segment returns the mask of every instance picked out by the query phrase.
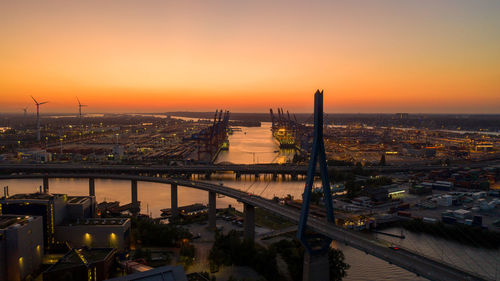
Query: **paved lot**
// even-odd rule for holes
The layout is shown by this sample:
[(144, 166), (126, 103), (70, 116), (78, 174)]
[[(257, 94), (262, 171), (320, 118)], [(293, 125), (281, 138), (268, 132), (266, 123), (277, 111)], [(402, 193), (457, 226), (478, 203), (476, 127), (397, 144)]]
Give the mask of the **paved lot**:
[[(195, 236), (199, 234), (200, 238), (195, 239), (191, 242), (196, 248), (195, 264), (188, 269), (186, 273), (199, 272), (204, 272), (202, 271), (210, 272), (208, 258), (209, 252), (215, 240), (214, 236), (214, 232), (207, 228), (208, 224), (206, 221), (201, 223), (194, 223), (186, 226)], [(233, 266), (229, 267), (222, 267), (215, 275), (218, 281), (224, 281), (228, 280), (230, 276), (240, 279), (246, 278), (248, 280), (259, 280), (260, 275), (251, 268), (250, 267)], [(217, 227), (222, 227), (223, 233), (226, 234), (231, 230), (243, 231), (243, 226), (238, 226), (222, 219), (217, 219)], [(269, 232), (271, 230), (264, 228), (256, 227), (256, 236), (263, 233)]]

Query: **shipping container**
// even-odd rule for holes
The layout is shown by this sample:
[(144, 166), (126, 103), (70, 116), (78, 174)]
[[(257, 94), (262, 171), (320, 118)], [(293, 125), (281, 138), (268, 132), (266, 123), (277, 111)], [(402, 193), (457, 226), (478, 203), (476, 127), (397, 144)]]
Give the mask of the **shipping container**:
[(411, 213), (406, 211), (398, 211), (397, 214), (399, 216), (407, 217), (411, 217)]
[(456, 222), (456, 218), (452, 217), (445, 216), (443, 217), (442, 218), (442, 222), (444, 223), (451, 224), (455, 224)]
[(436, 223), (437, 221), (437, 219), (433, 218), (424, 217), (423, 220), (423, 222), (430, 223)]

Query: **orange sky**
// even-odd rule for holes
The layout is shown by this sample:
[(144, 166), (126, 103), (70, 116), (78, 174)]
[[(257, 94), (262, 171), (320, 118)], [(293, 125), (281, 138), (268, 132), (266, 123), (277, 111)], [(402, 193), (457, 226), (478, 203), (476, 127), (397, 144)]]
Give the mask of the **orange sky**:
[(0, 112), (20, 112), (26, 105), (35, 110), (29, 95), (51, 102), (43, 106), (42, 112), (77, 112), (76, 94), (88, 106), (86, 112), (155, 112), (180, 110), (207, 111), (224, 108), (237, 112), (265, 112), (271, 107), (283, 107), (295, 112), (311, 112), (314, 91), (318, 88), (325, 90), (325, 111), (330, 112), (425, 112), (448, 113), (500, 113), (500, 1), (466, 0), (402, 1), (398, 0), (348, 1), (216, 1), (166, 1), (97, 0), (87, 1), (0, 1)]

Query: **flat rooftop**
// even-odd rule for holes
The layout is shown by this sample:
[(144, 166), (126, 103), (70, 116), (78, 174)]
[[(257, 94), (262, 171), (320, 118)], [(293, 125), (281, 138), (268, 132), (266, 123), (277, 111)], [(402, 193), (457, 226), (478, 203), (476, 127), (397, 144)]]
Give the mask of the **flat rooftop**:
[(58, 194), (44, 193), (40, 193), (36, 192), (38, 193), (32, 193), (16, 194), (11, 196), (6, 199), (4, 198), (6, 200), (23, 200), (21, 199), (30, 200), (48, 200), (54, 197), (58, 198), (66, 196), (65, 194)]
[(86, 201), (90, 200), (90, 198), (86, 196), (67, 196), (68, 200), (67, 203), (70, 204), (81, 204), (85, 202)]
[(22, 225), (30, 221), (30, 216), (9, 215), (1, 215), (0, 218), (0, 229), (4, 229), (8, 228), (13, 225), (17, 224), (21, 224)]
[(196, 203), (194, 204), (180, 207), (177, 209), (181, 212), (192, 212), (204, 210), (208, 208), (208, 207), (202, 204)]
[(88, 219), (82, 219), (75, 221), (72, 222), (71, 225), (107, 225), (105, 226), (114, 225), (123, 225), (127, 223), (130, 219), (126, 218), (92, 218)]

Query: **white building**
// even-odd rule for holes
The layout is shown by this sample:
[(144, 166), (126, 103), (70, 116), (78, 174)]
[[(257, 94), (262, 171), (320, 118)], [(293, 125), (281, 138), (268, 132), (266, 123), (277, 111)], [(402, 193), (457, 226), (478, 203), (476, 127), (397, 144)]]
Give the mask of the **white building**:
[(453, 197), (450, 195), (443, 195), (438, 198), (437, 199), (437, 204), (440, 206), (450, 206), (452, 205)]
[(0, 281), (16, 281), (23, 280), (29, 275), (38, 269), (41, 263), (44, 252), (43, 226), (42, 217), (10, 215), (0, 215)]
[(472, 213), (469, 211), (462, 209), (458, 209), (453, 212), (454, 216), (459, 219), (467, 219), (472, 217)]

